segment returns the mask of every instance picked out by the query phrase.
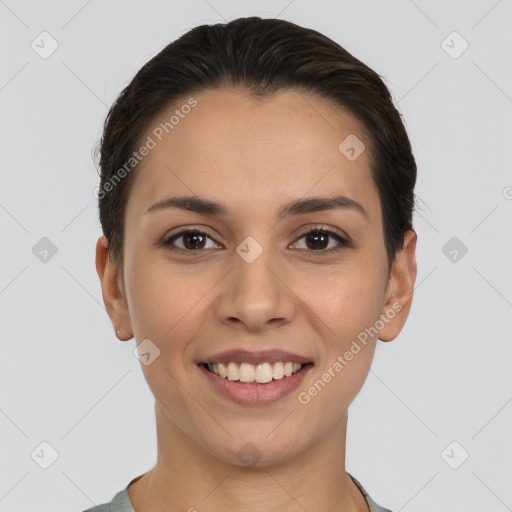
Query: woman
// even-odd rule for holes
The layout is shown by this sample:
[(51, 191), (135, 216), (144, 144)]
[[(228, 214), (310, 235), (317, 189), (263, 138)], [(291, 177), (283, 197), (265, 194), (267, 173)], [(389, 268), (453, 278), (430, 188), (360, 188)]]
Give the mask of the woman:
[(96, 263), (106, 307), (119, 340), (136, 339), (142, 370), (155, 399), (158, 451), (157, 464), (115, 495), (113, 501), (88, 511), (314, 511), (384, 511), (345, 468), (347, 410), (368, 376), (377, 340), (391, 341), (399, 334), (409, 314), (416, 275), (416, 234), (412, 227), (416, 166), (406, 131), (380, 76), (321, 33), (281, 20), (251, 17), (216, 25), (196, 27), (162, 50), (141, 69), (112, 106), (105, 123), (100, 152), (101, 181), (98, 196), (103, 235), (97, 242)]

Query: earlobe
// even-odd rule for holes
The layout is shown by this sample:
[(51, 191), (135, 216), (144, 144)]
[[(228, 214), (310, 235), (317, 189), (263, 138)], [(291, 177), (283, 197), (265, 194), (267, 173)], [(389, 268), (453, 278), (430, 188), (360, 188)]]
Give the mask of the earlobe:
[(417, 267), (415, 254), (417, 238), (417, 233), (413, 230), (408, 230), (404, 236), (403, 248), (397, 254), (391, 270), (386, 293), (385, 305), (382, 311), (381, 315), (384, 325), (382, 329), (380, 329), (378, 338), (383, 341), (388, 342), (396, 338), (402, 329), (408, 316), (412, 303), (414, 288), (417, 272)]
[(124, 296), (119, 284), (119, 274), (117, 269), (110, 259), (108, 247), (108, 241), (105, 236), (101, 236), (97, 241), (96, 250), (96, 268), (101, 284), (103, 300), (108, 314), (113, 325), (116, 335), (122, 342), (131, 339), (133, 335), (127, 304)]

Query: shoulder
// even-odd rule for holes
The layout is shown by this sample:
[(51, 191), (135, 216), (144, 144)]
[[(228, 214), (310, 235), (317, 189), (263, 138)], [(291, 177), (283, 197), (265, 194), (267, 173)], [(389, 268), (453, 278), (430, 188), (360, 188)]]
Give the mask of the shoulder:
[(106, 503), (95, 506), (82, 512), (135, 512), (131, 504), (128, 493), (127, 489), (123, 489), (115, 495), (111, 502)]
[(359, 481), (353, 476), (349, 472), (349, 475), (359, 489), (363, 495), (368, 505), (370, 512), (392, 512), (392, 511), (377, 504), (370, 496)]
[(88, 509), (82, 512), (111, 512), (112, 510), (111, 506), (111, 502), (109, 503), (101, 504)]
[(129, 496), (128, 491), (129, 486), (136, 481), (144, 476), (145, 473), (132, 479), (125, 488), (118, 492), (114, 497), (111, 502), (106, 503), (97, 505), (82, 512), (135, 512), (130, 500)]

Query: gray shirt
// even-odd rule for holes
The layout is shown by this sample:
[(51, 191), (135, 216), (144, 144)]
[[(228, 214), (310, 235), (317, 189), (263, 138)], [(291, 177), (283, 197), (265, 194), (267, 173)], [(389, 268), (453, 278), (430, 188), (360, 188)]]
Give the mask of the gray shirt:
[[(135, 511), (130, 501), (128, 493), (128, 487), (134, 482), (144, 475), (140, 475), (129, 482), (125, 489), (122, 490), (115, 495), (111, 502), (99, 505), (88, 509), (83, 512), (135, 512)], [(378, 505), (369, 495), (357, 479), (349, 474), (349, 475), (362, 493), (368, 505), (370, 512), (391, 512), (391, 511)]]

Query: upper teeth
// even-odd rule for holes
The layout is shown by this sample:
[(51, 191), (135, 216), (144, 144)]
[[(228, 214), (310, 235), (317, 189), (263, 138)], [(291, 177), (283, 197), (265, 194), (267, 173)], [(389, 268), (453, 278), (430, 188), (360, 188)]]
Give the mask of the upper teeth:
[(233, 381), (239, 381), (248, 383), (255, 382), (264, 384), (269, 382), (273, 379), (278, 380), (296, 373), (301, 369), (302, 365), (298, 363), (286, 362), (277, 362), (272, 365), (269, 363), (264, 363), (256, 365), (245, 363), (238, 364), (233, 361), (226, 365), (221, 363), (215, 364), (208, 363), (208, 369), (215, 374), (221, 377)]

